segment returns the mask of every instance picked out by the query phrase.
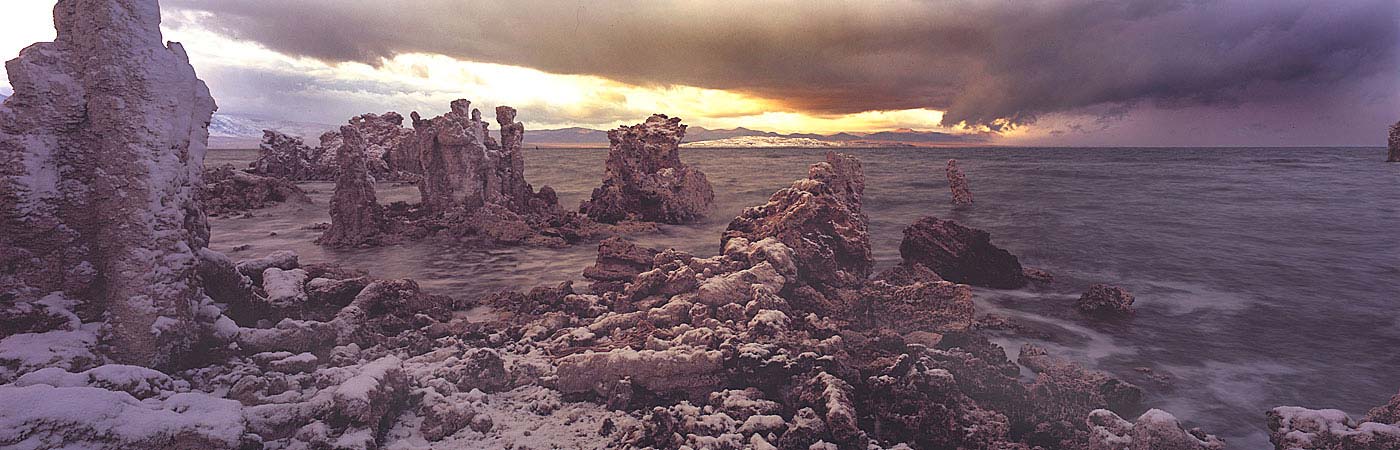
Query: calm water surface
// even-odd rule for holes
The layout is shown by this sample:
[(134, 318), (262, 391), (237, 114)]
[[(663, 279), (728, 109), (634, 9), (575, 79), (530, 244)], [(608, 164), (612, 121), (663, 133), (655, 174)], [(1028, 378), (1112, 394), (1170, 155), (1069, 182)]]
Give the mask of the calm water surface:
[[(977, 290), (978, 310), (1016, 317), (1046, 336), (1034, 342), (1065, 356), (1133, 380), (1141, 366), (1173, 378), (1170, 387), (1141, 382), (1150, 393), (1146, 402), (1227, 439), (1230, 448), (1268, 448), (1264, 411), (1279, 405), (1338, 408), (1358, 417), (1400, 390), (1400, 275), (1400, 164), (1382, 164), (1383, 150), (1316, 148), (1260, 149), (896, 149), (850, 150), (864, 161), (867, 179), (866, 205), (875, 253), (881, 268), (897, 263), (902, 228), (927, 214), (991, 231), (994, 242), (1020, 256), (1024, 264), (1054, 272), (1058, 283), (1049, 289), (1012, 291)], [(593, 244), (566, 249), (475, 250), (433, 240), (377, 249), (330, 251), (311, 243), (319, 233), (302, 227), (328, 220), (326, 205), (334, 185), (311, 182), (313, 205), (289, 205), (254, 212), (255, 218), (212, 219), (214, 248), (242, 259), (281, 249), (297, 250), (304, 261), (330, 261), (365, 269), (380, 277), (412, 277), (434, 292), (467, 298), (493, 292), (578, 279), (597, 253)], [(745, 206), (761, 204), (774, 191), (805, 175), (807, 165), (822, 159), (823, 150), (696, 150), (683, 151), (683, 159), (705, 171), (716, 191), (717, 209), (704, 224), (664, 227), (662, 234), (634, 237), (645, 246), (682, 248), (703, 256), (717, 254), (720, 231)], [(527, 151), (527, 177), (533, 184), (554, 186), (566, 208), (578, 204), (601, 180), (606, 149), (552, 149)], [(1096, 281), (1121, 285), (1136, 293), (1138, 314), (1130, 321), (1107, 323), (1085, 319), (1071, 308), (1080, 291)], [(951, 211), (943, 167), (948, 158), (959, 158), (978, 202), (972, 210)], [(416, 187), (380, 186), (380, 202), (417, 199)], [(251, 151), (211, 151), (208, 163), (248, 162), (257, 155)], [(997, 340), (1013, 355), (1025, 339), (1005, 335)]]

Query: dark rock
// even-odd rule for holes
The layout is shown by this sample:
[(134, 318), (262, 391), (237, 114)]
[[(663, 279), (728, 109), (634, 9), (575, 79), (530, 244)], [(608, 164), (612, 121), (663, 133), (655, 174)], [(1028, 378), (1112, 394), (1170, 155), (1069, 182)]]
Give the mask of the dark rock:
[(1133, 313), (1132, 305), (1136, 299), (1130, 292), (1120, 287), (1101, 284), (1094, 284), (1076, 301), (1076, 309), (1087, 314), (1104, 316), (1129, 315)]
[(617, 128), (609, 132), (610, 146), (605, 175), (602, 186), (594, 190), (590, 199), (581, 205), (580, 211), (598, 222), (613, 223), (629, 220), (678, 224), (697, 221), (712, 209), (714, 193), (704, 173), (681, 162), (679, 155), (679, 145), (685, 134), (686, 126), (680, 124), (680, 119), (657, 114), (650, 117), (642, 124)]
[(1388, 141), (1388, 162), (1400, 162), (1400, 122), (1395, 123), (1397, 124), (1391, 126), (1389, 130)]
[(1002, 289), (1017, 289), (1025, 286), (1028, 281), (1016, 256), (993, 245), (987, 232), (967, 227), (950, 220), (943, 220), (933, 217), (924, 217), (905, 229), (900, 251), (905, 264), (922, 264), (952, 282)]
[(658, 252), (654, 249), (641, 247), (621, 237), (611, 237), (601, 242), (598, 249), (598, 254), (595, 264), (585, 269), (583, 276), (596, 284), (600, 283), (604, 285), (593, 291), (614, 290), (620, 290), (621, 285), (633, 281), (639, 274), (652, 268), (653, 260)]
[(310, 203), (309, 197), (289, 179), (255, 175), (235, 169), (232, 165), (227, 164), (204, 172), (204, 185), (200, 195), (205, 212), (211, 215), (262, 208), (289, 201), (301, 203)]

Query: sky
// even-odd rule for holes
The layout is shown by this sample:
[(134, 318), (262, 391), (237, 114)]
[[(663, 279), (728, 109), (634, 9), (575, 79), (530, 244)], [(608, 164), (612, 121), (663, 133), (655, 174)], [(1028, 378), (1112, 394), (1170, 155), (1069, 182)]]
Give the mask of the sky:
[[(866, 132), (901, 128), (977, 134), (999, 145), (1117, 146), (1380, 146), (1388, 126), (1400, 118), (1400, 2), (1389, 0), (1033, 0), (695, 1), (431, 0), (163, 0), (163, 28), (167, 39), (184, 43), (200, 76), (209, 83), (222, 112), (271, 119), (335, 124), (362, 113), (392, 111), (439, 115), (453, 98), (468, 98), (484, 110), (503, 104), (517, 107), (528, 128), (588, 127), (602, 129), (640, 121), (652, 113), (665, 113), (706, 128), (744, 127), (776, 132)], [(32, 42), (52, 40), (51, 1), (28, 0), (4, 6), (8, 18), (0, 36), (0, 53), (7, 59)]]

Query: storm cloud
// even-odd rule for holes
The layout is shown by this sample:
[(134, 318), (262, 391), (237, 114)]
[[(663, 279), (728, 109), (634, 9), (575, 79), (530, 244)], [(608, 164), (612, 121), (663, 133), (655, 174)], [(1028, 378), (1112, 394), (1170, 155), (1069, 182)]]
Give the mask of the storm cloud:
[(472, 2), (449, 0), (381, 2), (326, 0), (168, 0), (166, 6), (199, 12), (199, 26), (284, 53), (334, 62), (353, 61), (373, 64), (401, 53), (441, 54), (467, 60), (523, 66), (554, 73), (596, 75), (636, 85), (685, 85), (741, 92), (777, 101), (791, 109), (820, 114), (918, 108), (947, 110), (944, 123), (994, 124), (1001, 120), (1028, 122), (1047, 113), (1118, 110), (1145, 102), (1164, 108), (1251, 102), (1251, 95), (1281, 96), (1356, 83), (1377, 76), (1394, 76), (1400, 36), (1400, 4), (1392, 0), (1306, 1), (1274, 0), (1139, 0), (1115, 2), (1080, 0), (1011, 1), (711, 2), (536, 1)]

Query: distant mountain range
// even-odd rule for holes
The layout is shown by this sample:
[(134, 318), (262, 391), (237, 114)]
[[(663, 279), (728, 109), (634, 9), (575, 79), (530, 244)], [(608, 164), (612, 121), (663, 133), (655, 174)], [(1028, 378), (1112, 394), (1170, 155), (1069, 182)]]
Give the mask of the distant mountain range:
[[(684, 147), (691, 148), (808, 148), (853, 147), (928, 146), (960, 146), (985, 144), (985, 137), (978, 135), (965, 135), (905, 129), (867, 133), (844, 132), (827, 135), (804, 133), (785, 134), (741, 128), (713, 130), (691, 125), (687, 130)], [(243, 115), (216, 113), (210, 123), (210, 147), (226, 149), (253, 149), (258, 147), (265, 128), (303, 138), (308, 145), (315, 146), (321, 134), (335, 127), (328, 124), (272, 120)], [(567, 147), (606, 148), (609, 142), (606, 131), (579, 127), (526, 131), (525, 145), (556, 148)]]

